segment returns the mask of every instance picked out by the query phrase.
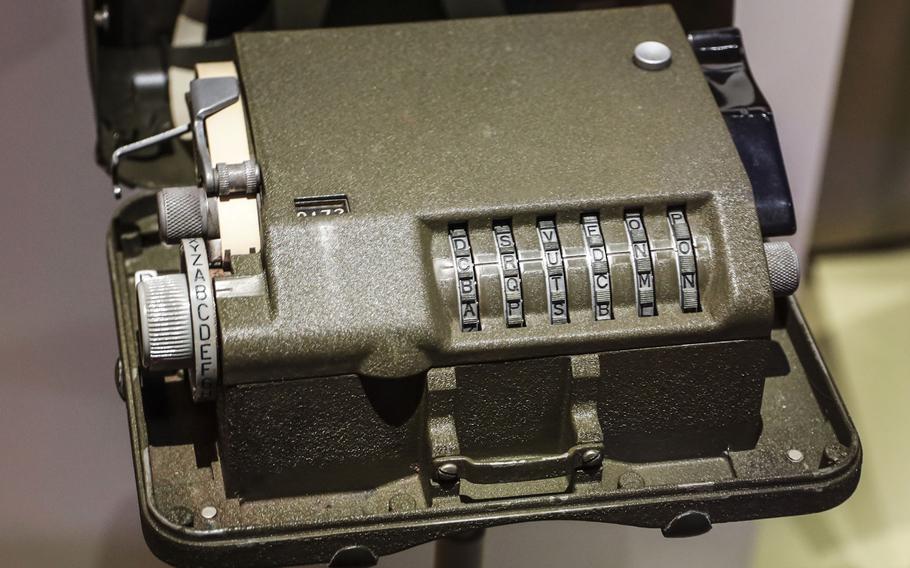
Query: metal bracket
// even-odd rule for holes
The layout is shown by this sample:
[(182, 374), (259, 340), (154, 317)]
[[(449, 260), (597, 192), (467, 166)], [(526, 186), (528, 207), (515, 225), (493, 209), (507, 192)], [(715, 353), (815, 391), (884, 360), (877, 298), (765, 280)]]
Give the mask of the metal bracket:
[(215, 77), (192, 80), (190, 84), (189, 101), (193, 119), (192, 124), (197, 156), (200, 167), (203, 187), (209, 195), (217, 194), (217, 187), (215, 171), (211, 161), (205, 127), (205, 119), (239, 100), (239, 83), (236, 77)]
[[(111, 164), (111, 172), (113, 187), (113, 195), (117, 199), (122, 198), (122, 190), (123, 186), (120, 182), (118, 172), (121, 157), (158, 144), (182, 135), (190, 131), (190, 124), (187, 123), (138, 141), (119, 147), (112, 153)], [(130, 186), (126, 186), (133, 190), (134, 188)]]
[(458, 393), (457, 371), (455, 367), (433, 368), (427, 374), (428, 406), (427, 438), (430, 461), (437, 496), (459, 495), (474, 500), (566, 492), (580, 469), (586, 479), (601, 481), (604, 439), (598, 415), (596, 400), (600, 375), (600, 359), (596, 354), (571, 356), (571, 402), (567, 418), (573, 433), (572, 445), (561, 452), (550, 454), (515, 455), (491, 459), (471, 457), (464, 452), (459, 442), (455, 416)]
[(112, 153), (111, 170), (114, 197), (120, 199), (123, 186), (120, 182), (118, 171), (121, 159), (127, 155), (148, 147), (153, 146), (192, 131), (194, 137), (199, 168), (201, 172), (202, 184), (206, 191), (210, 195), (219, 193), (216, 173), (211, 162), (205, 128), (205, 120), (212, 115), (238, 101), (240, 96), (239, 83), (236, 77), (215, 77), (191, 80), (188, 99), (193, 119), (191, 123), (183, 124), (141, 140), (119, 147)]

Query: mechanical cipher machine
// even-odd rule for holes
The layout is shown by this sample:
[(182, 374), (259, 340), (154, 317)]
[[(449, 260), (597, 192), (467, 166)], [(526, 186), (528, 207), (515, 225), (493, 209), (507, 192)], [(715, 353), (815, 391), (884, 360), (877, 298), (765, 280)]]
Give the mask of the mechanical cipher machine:
[(234, 61), (199, 64), (186, 96), (188, 123), (116, 150), (111, 165), (118, 192), (129, 154), (178, 136), (194, 149), (198, 184), (143, 193), (118, 212), (108, 242), (121, 353), (120, 388), (128, 407), (143, 528), (152, 549), (167, 562), (226, 566), (325, 563), (354, 566), (426, 541), (499, 524), (548, 519), (590, 520), (661, 528), (668, 537), (699, 534), (719, 522), (815, 512), (843, 502), (858, 483), (859, 440), (793, 299), (800, 272), (790, 245), (765, 238), (783, 232), (768, 217), (734, 128), (768, 120), (770, 111), (735, 110), (716, 74), (751, 81), (737, 47), (734, 59), (682, 32), (671, 9), (662, 7), (335, 29), (237, 33)]

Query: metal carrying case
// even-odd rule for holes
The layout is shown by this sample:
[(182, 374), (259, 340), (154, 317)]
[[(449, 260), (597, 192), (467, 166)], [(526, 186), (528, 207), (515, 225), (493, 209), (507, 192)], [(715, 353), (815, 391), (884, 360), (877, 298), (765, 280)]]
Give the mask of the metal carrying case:
[[(201, 565), (370, 564), (376, 557), (444, 536), (500, 524), (549, 519), (576, 519), (661, 528), (668, 537), (701, 534), (715, 523), (822, 511), (847, 499), (859, 481), (860, 441), (792, 296), (799, 272), (787, 247), (766, 240), (796, 229), (771, 112), (749, 74), (738, 33), (731, 29), (685, 34), (669, 7), (642, 8), (299, 31), (246, 31), (149, 64), (174, 89), (174, 65), (196, 70), (185, 99), (188, 123), (179, 127), (158, 91), (152, 106), (118, 107), (99, 85), (134, 74), (138, 51), (101, 34), (94, 49), (101, 159), (114, 152), (115, 183), (166, 188), (133, 197), (114, 218), (107, 244), (120, 345), (117, 385), (127, 405), (143, 528), (151, 549), (168, 563)], [(168, 136), (136, 142), (161, 130)]]

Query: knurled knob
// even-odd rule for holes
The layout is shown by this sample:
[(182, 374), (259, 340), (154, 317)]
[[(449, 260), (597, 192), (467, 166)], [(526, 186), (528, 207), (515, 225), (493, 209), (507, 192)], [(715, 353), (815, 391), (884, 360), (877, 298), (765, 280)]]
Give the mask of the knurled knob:
[(791, 296), (798, 288), (800, 281), (800, 266), (797, 254), (791, 245), (784, 241), (764, 242), (764, 247), (767, 261), (772, 291), (775, 297)]
[(185, 368), (192, 364), (193, 350), (193, 337), (190, 302), (187, 281), (185, 273), (144, 278), (137, 286), (137, 292), (139, 308), (141, 353), (144, 366), (150, 370), (165, 371)]
[(261, 175), (259, 165), (253, 160), (248, 160), (243, 162), (231, 164), (225, 163), (218, 163), (215, 169), (215, 177), (219, 196), (226, 196), (234, 194), (244, 194), (251, 195), (257, 193)]
[(194, 186), (192, 187), (171, 187), (160, 190), (157, 195), (159, 226), (159, 233), (163, 241), (172, 244), (178, 243), (181, 239), (199, 237), (213, 238), (218, 236), (219, 228), (216, 202), (208, 197), (204, 189)]

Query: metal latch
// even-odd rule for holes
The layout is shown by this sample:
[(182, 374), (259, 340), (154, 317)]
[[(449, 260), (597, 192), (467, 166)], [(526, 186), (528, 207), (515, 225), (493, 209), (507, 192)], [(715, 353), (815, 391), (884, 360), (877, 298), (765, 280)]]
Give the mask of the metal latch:
[(208, 195), (253, 194), (257, 192), (260, 184), (261, 176), (259, 167), (255, 160), (249, 160), (236, 164), (220, 163), (213, 167), (211, 160), (204, 120), (238, 101), (240, 96), (239, 83), (236, 77), (212, 77), (192, 80), (187, 98), (191, 112), (192, 122), (180, 125), (152, 136), (120, 147), (113, 152), (111, 162), (111, 172), (115, 199), (122, 197), (122, 186), (118, 172), (121, 157), (158, 144), (192, 131), (194, 137), (196, 154), (201, 184)]

